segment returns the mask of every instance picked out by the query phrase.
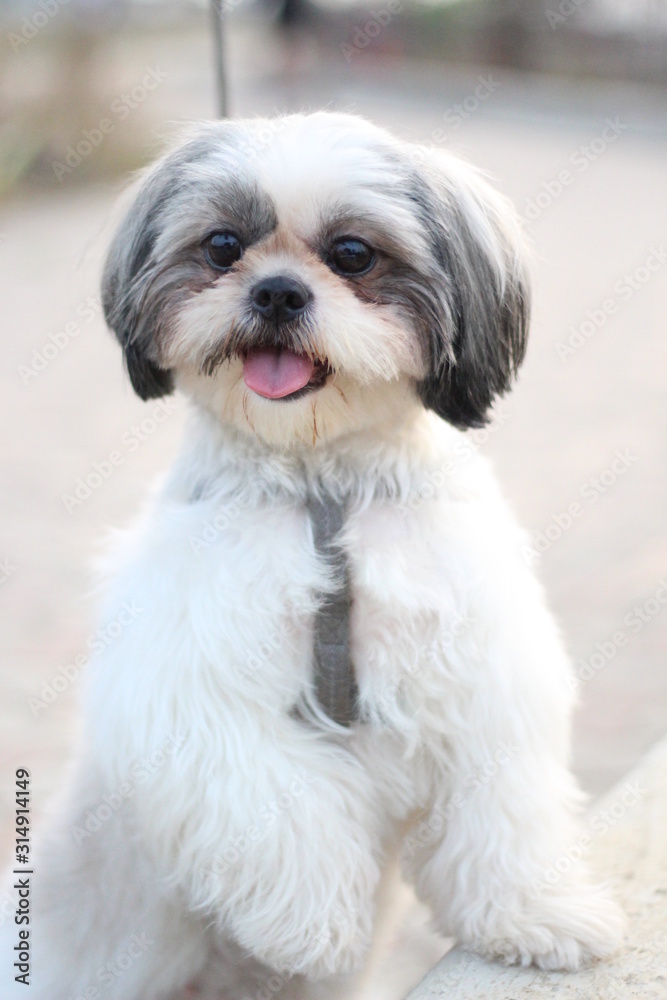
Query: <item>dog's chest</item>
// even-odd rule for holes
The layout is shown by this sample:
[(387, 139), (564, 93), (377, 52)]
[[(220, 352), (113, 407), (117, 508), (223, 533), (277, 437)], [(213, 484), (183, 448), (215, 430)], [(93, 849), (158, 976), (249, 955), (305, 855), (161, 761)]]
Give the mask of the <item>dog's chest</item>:
[[(223, 527), (200, 554), (203, 574), (198, 582), (204, 600), (218, 604), (205, 618), (214, 632), (221, 655), (220, 669), (257, 697), (268, 698), (282, 711), (289, 712), (313, 683), (315, 664), (313, 641), (320, 606), (335, 585), (332, 563), (314, 545), (307, 512), (297, 506), (279, 505), (241, 511)], [(341, 536), (351, 582), (349, 633), (352, 661), (364, 714), (390, 719), (400, 704), (418, 698), (420, 685), (431, 668), (434, 642), (443, 625), (457, 613), (447, 572), (444, 541), (420, 522), (420, 515), (387, 502), (377, 502), (358, 513), (350, 513)]]

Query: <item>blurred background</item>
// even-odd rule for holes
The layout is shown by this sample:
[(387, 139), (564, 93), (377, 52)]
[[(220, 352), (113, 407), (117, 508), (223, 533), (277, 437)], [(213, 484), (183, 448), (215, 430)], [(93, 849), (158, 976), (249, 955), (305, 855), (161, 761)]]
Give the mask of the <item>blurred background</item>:
[[(243, 116), (325, 107), (359, 112), (409, 138), (450, 147), (487, 171), (518, 206), (534, 248), (535, 310), (530, 350), (519, 384), (475, 442), (493, 460), (506, 493), (529, 532), (535, 562), (561, 624), (582, 685), (574, 742), (574, 765), (586, 791), (599, 794), (667, 730), (667, 528), (667, 392), (667, 2), (663, 0), (376, 0), (375, 4), (327, 0), (225, 0), (226, 54), (231, 113)], [(37, 815), (61, 779), (76, 738), (81, 684), (96, 627), (91, 563), (108, 528), (130, 520), (178, 445), (183, 402), (142, 403), (130, 393), (118, 349), (101, 321), (97, 280), (112, 206), (132, 170), (151, 160), (180, 121), (216, 115), (210, 10), (188, 0), (4, 0), (0, 6), (0, 272), (2, 435), (0, 554), (1, 740), (0, 831), (9, 844), (14, 769), (31, 769)]]

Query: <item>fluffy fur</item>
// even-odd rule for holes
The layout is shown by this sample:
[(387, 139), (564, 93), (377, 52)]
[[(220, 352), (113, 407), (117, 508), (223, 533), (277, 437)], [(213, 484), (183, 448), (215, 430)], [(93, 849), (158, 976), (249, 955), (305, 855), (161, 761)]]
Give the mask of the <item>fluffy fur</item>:
[[(614, 904), (588, 881), (583, 861), (555, 881), (544, 875), (575, 839), (576, 787), (567, 767), (571, 698), (568, 660), (539, 586), (520, 552), (523, 539), (488, 470), (459, 429), (483, 424), (493, 399), (507, 389), (526, 348), (527, 292), (520, 233), (510, 206), (471, 168), (443, 153), (408, 145), (355, 117), (320, 114), (267, 121), (204, 124), (146, 174), (111, 248), (104, 278), (105, 315), (123, 346), (132, 383), (143, 399), (181, 388), (193, 402), (181, 456), (138, 527), (116, 548), (104, 619), (113, 621), (128, 603), (137, 615), (89, 669), (86, 748), (68, 805), (35, 863), (33, 1000), (176, 998), (189, 982), (228, 998), (315, 997), (323, 977), (345, 992), (345, 974), (362, 965), (372, 936), (375, 898), (391, 853), (400, 842), (405, 875), (432, 909), (437, 928), (486, 957), (569, 970), (614, 950), (622, 923)], [(322, 489), (350, 501), (350, 513), (341, 539), (353, 576), (352, 645), (362, 718), (347, 731), (324, 718), (312, 694), (312, 617), (333, 581), (315, 551), (304, 502)], [(295, 399), (267, 400), (246, 388), (243, 352), (272, 339), (329, 365), (325, 384)], [(261, 278), (286, 274), (309, 287), (313, 303), (297, 322), (269, 329), (249, 308), (249, 292)], [(365, 276), (345, 277), (331, 269), (328, 248), (340, 236), (356, 236), (376, 249), (376, 264)], [(231, 229), (242, 239), (244, 255), (222, 275), (208, 265), (202, 247), (210, 231)], [(120, 972), (117, 957), (133, 953)]]

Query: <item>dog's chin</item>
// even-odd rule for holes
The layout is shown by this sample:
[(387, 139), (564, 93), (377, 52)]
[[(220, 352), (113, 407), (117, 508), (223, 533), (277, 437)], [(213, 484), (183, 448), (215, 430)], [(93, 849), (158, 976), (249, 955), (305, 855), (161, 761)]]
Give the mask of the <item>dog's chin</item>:
[(311, 376), (305, 384), (292, 392), (272, 398), (249, 387), (244, 376), (247, 365), (242, 356), (234, 356), (219, 367), (213, 375), (203, 375), (200, 369), (179, 367), (176, 373), (178, 387), (223, 424), (234, 426), (237, 430), (279, 450), (312, 449), (342, 436), (367, 431), (371, 428), (395, 423), (398, 416), (405, 417), (413, 410), (420, 410), (413, 379), (406, 376), (390, 381), (363, 383), (342, 371), (333, 371), (326, 361), (316, 362)]

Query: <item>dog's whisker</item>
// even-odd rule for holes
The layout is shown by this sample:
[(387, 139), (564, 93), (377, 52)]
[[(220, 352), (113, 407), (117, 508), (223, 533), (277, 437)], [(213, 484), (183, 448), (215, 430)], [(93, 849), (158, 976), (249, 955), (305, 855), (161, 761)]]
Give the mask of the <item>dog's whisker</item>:
[(349, 407), (348, 401), (343, 391), (337, 383), (336, 380), (336, 374), (332, 380), (332, 384), (343, 400), (345, 404)]
[(250, 427), (254, 434), (256, 434), (256, 430), (254, 425), (250, 417), (248, 407), (248, 403), (249, 393), (246, 389), (243, 393), (242, 401), (242, 405), (244, 416), (246, 421)]
[(313, 429), (312, 444), (314, 448), (319, 435), (317, 426), (316, 407), (316, 400), (313, 400), (312, 405)]

